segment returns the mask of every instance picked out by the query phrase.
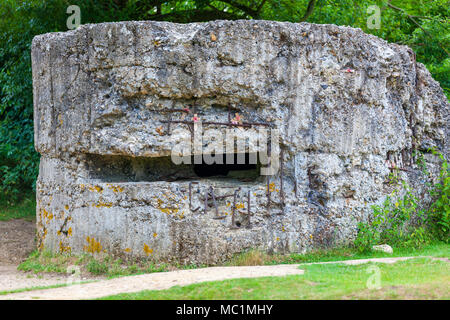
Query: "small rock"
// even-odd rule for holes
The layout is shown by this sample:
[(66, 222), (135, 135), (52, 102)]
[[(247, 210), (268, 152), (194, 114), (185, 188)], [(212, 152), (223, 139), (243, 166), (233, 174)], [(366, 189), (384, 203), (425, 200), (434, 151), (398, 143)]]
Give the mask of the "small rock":
[(384, 245), (376, 245), (372, 247), (372, 250), (375, 251), (379, 251), (391, 254), (393, 253), (393, 251), (392, 247), (386, 244), (382, 244)]

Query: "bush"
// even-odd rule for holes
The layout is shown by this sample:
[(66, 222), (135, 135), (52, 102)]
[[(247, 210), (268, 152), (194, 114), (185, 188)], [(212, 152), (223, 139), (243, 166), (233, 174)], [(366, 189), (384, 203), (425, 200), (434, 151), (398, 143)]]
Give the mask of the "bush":
[[(392, 194), (386, 198), (382, 206), (372, 206), (373, 212), (373, 216), (366, 222), (360, 222), (358, 225), (358, 233), (354, 243), (360, 252), (370, 251), (373, 245), (386, 243), (400, 247), (410, 247), (419, 248), (433, 240), (449, 242), (449, 186), (448, 167), (447, 160), (439, 153), (434, 150), (429, 150), (434, 154), (440, 157), (442, 163), (438, 182), (434, 184), (428, 184), (428, 191), (432, 198), (432, 203), (428, 208), (424, 208), (417, 197), (414, 194), (406, 183), (402, 182), (402, 191), (394, 190)], [(423, 162), (421, 162), (424, 174), (429, 174)]]
[(449, 204), (450, 190), (450, 180), (447, 161), (443, 156), (443, 155), (433, 150), (433, 154), (438, 155), (443, 163), (440, 172), (439, 180), (429, 191), (434, 200), (428, 212), (427, 223), (430, 228), (430, 231), (437, 240), (449, 242), (449, 230), (450, 222), (449, 218), (450, 208)]

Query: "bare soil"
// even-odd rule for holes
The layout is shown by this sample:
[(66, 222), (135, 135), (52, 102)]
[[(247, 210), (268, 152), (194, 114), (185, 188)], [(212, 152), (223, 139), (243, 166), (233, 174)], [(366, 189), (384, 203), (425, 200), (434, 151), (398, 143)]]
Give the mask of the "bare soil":
[(35, 239), (36, 221), (28, 221), (21, 219), (14, 219), (7, 221), (0, 221), (0, 265), (17, 265), (24, 261), (31, 252), (36, 248)]

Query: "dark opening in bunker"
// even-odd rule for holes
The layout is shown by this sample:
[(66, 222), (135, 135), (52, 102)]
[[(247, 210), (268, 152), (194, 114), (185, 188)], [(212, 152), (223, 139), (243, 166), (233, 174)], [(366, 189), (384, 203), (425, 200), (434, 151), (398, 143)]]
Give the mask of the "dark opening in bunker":
[(228, 155), (224, 154), (217, 156), (219, 163), (207, 164), (202, 156), (201, 163), (196, 163), (194, 158), (194, 171), (197, 176), (200, 177), (228, 176), (231, 171), (231, 176), (236, 175), (240, 176), (245, 177), (246, 174), (252, 175), (254, 171), (258, 169), (256, 158), (256, 153), (251, 155), (255, 158), (251, 159), (250, 153), (242, 154), (233, 154)]
[(170, 156), (158, 157), (136, 157), (113, 155), (101, 155), (87, 154), (87, 163), (89, 170), (89, 178), (103, 182), (143, 182), (166, 181), (194, 180), (199, 178), (218, 179), (235, 179), (245, 181), (255, 181), (260, 175), (260, 166), (256, 154), (225, 154), (216, 156), (216, 159), (222, 159), (222, 161), (218, 160), (211, 164), (203, 157), (197, 156), (196, 160), (193, 155), (189, 164), (174, 164)]

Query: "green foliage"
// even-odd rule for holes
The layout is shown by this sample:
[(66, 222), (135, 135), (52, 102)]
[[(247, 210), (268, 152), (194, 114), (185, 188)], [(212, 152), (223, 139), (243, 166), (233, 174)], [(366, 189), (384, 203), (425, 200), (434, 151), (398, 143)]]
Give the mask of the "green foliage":
[[(148, 260), (124, 261), (119, 258), (114, 258), (108, 255), (95, 255), (87, 254), (75, 255), (64, 253), (53, 253), (44, 249), (43, 251), (33, 251), (28, 258), (18, 266), (18, 270), (37, 273), (45, 273), (50, 272), (55, 273), (67, 273), (68, 267), (75, 265), (80, 267), (81, 274), (101, 275), (109, 278), (113, 277), (168, 271), (169, 265)], [(180, 268), (186, 269), (188, 266), (180, 266)]]
[[(39, 156), (33, 146), (33, 113), (30, 50), (32, 38), (38, 34), (57, 31), (66, 31), (67, 8), (70, 4), (80, 6), (82, 24), (126, 20), (158, 20), (178, 22), (208, 21), (218, 19), (260, 19), (299, 22), (304, 20), (315, 23), (327, 23), (357, 27), (389, 41), (411, 46), (417, 54), (417, 61), (424, 63), (435, 79), (439, 81), (447, 95), (450, 93), (450, 62), (448, 52), (450, 36), (448, 20), (450, 9), (447, 0), (427, 1), (423, 0), (389, 1), (390, 4), (401, 10), (389, 6), (387, 1), (369, 0), (273, 0), (269, 1), (231, 0), (196, 0), (170, 1), (154, 0), (150, 1), (136, 0), (43, 0), (2, 0), (0, 4), (0, 193), (17, 202), (26, 191), (33, 189), (38, 170)], [(381, 8), (381, 29), (368, 29), (366, 23), (368, 16), (367, 7), (376, 4)], [(314, 1), (314, 10), (307, 14), (307, 7)]]
[(433, 154), (438, 155), (442, 162), (442, 166), (440, 172), (439, 180), (429, 191), (434, 200), (428, 212), (427, 221), (435, 238), (439, 240), (448, 242), (450, 237), (449, 236), (450, 221), (449, 217), (450, 211), (449, 199), (450, 195), (450, 180), (447, 160), (443, 156), (443, 155), (433, 150)]
[(66, 255), (60, 255), (47, 251), (39, 252), (36, 250), (31, 253), (27, 260), (21, 263), (17, 268), (18, 270), (23, 271), (32, 271), (36, 273), (44, 272), (59, 273), (65, 273), (67, 268), (65, 265), (70, 258)]
[(108, 271), (108, 267), (105, 262), (100, 262), (94, 259), (93, 259), (86, 265), (86, 269), (91, 273), (95, 275), (99, 275), (104, 274)]
[[(402, 191), (394, 190), (392, 194), (385, 199), (383, 205), (379, 206), (373, 206), (373, 214), (370, 220), (366, 222), (360, 222), (358, 225), (358, 234), (354, 244), (361, 252), (367, 251), (371, 250), (372, 246), (378, 244), (387, 243), (400, 247), (409, 247), (418, 248), (432, 241), (444, 241), (448, 243), (449, 239), (449, 214), (450, 210), (449, 203), (449, 181), (447, 160), (441, 154), (434, 150), (429, 150), (435, 155), (439, 157), (442, 163), (438, 182), (434, 184), (427, 184), (428, 191), (432, 198), (432, 204), (427, 208), (423, 208), (420, 201), (407, 184), (402, 181)], [(423, 157), (419, 156), (421, 166), (423, 171), (424, 175), (429, 175)]]
[(30, 221), (36, 217), (36, 201), (34, 193), (29, 192), (29, 193), (23, 195), (21, 201), (13, 201), (7, 197), (0, 194), (0, 221), (5, 221), (13, 219), (24, 219)]
[(39, 160), (39, 155), (34, 151), (33, 142), (33, 105), (30, 52), (32, 36), (41, 33), (61, 29), (65, 20), (62, 16), (59, 26), (55, 19), (48, 19), (47, 11), (54, 12), (57, 7), (47, 6), (37, 1), (18, 1), (6, 0), (0, 6), (0, 59), (0, 189), (7, 197), (15, 200), (20, 199), (27, 189), (33, 188), (37, 173)]
[(395, 190), (392, 195), (386, 198), (382, 206), (373, 206), (373, 216), (369, 222), (360, 222), (358, 225), (358, 236), (354, 243), (360, 251), (370, 250), (373, 245), (377, 244), (386, 243), (393, 244), (397, 246), (406, 246), (419, 247), (427, 242), (427, 236), (424, 230), (424, 211), (418, 208), (418, 200), (407, 185), (403, 182), (403, 196), (397, 198), (398, 191)]

